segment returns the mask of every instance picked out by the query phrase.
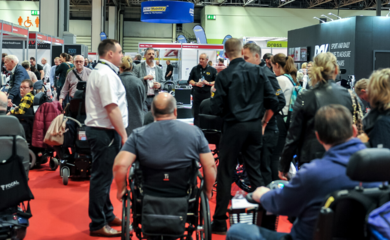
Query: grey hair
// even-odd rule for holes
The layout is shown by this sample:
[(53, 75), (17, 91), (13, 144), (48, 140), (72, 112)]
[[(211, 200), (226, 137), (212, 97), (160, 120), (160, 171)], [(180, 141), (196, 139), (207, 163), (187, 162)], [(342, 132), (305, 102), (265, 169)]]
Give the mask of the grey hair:
[(21, 64), (23, 68), (28, 69), (31, 67), (30, 62), (27, 60), (26, 60), (21, 63)]
[(138, 54), (134, 57), (138, 60), (141, 60), (142, 58), (143, 57), (139, 54)]
[(177, 108), (177, 105), (176, 100), (174, 97), (170, 97), (169, 100), (169, 101), (164, 109), (158, 109), (156, 106), (156, 101), (157, 95), (156, 95), (152, 103), (151, 110), (152, 108), (152, 113), (154, 117), (160, 117), (158, 116), (173, 114), (175, 109)]
[(256, 45), (258, 44), (252, 43), (246, 43), (243, 47), (243, 49), (247, 49), (251, 52), (254, 57), (256, 53), (260, 55), (258, 56), (261, 57), (261, 50), (260, 46)]
[(155, 53), (155, 49), (153, 48), (146, 48), (145, 53), (146, 55), (149, 50), (153, 50)]
[(5, 58), (5, 60), (8, 59), (11, 61), (12, 61), (17, 64), (19, 63), (19, 58), (18, 60), (17, 56), (13, 55), (7, 55)]
[(209, 59), (209, 57), (206, 53), (202, 53), (198, 56), (205, 55), (207, 60)]
[(81, 57), (85, 60), (84, 56), (80, 55), (76, 55), (75, 54), (74, 59), (76, 59), (76, 57)]

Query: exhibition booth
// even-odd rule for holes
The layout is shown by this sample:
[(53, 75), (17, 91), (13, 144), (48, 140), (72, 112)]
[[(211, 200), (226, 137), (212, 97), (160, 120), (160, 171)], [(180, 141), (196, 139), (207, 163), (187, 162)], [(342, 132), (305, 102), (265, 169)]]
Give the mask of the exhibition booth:
[(250, 43), (252, 42), (258, 45), (261, 49), (262, 55), (266, 53), (270, 53), (273, 55), (280, 53), (287, 55), (287, 38), (283, 37), (244, 37), (240, 39), (243, 44)]
[(357, 81), (362, 78), (368, 78), (373, 71), (382, 68), (390, 68), (390, 18), (385, 17), (357, 16), (356, 17), (346, 18), (294, 30), (288, 32), (288, 54), (293, 57), (298, 64), (308, 61), (312, 61), (313, 57), (322, 52), (331, 52), (337, 57), (339, 68), (347, 70), (342, 76), (343, 80), (354, 77)]
[(159, 60), (163, 68), (166, 69), (166, 60), (170, 60), (171, 64), (174, 66), (173, 79), (176, 80), (187, 80), (189, 76), (191, 69), (199, 63), (199, 55), (205, 52), (208, 56), (210, 62), (211, 60), (214, 66), (218, 60), (219, 52), (224, 49), (222, 44), (201, 44), (179, 43), (139, 43), (138, 47), (140, 55), (144, 57), (145, 50), (148, 48), (154, 48), (156, 51), (155, 56), (155, 60)]
[(64, 40), (59, 38), (38, 32), (30, 32), (29, 37), (29, 57), (34, 57), (40, 65), (40, 59), (45, 58), (53, 65), (54, 63), (54, 58), (59, 55), (54, 50), (54, 46), (56, 46), (58, 50), (61, 50), (60, 54), (61, 53), (63, 49)]
[(29, 32), (28, 28), (20, 26), (19, 25), (0, 20), (0, 53), (6, 53), (9, 55), (14, 55), (18, 57), (19, 61), (22, 61), (28, 57), (28, 47), (25, 43), (29, 38)]

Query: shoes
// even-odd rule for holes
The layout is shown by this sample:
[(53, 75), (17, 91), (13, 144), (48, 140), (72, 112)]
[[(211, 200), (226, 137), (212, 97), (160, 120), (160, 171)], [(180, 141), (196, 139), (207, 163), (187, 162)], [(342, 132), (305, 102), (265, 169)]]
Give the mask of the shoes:
[(211, 230), (213, 234), (226, 235), (227, 229), (226, 221), (213, 221), (211, 224)]
[(103, 228), (96, 231), (92, 231), (90, 232), (90, 236), (110, 237), (117, 237), (121, 236), (121, 231), (116, 230), (107, 225), (103, 227)]
[(122, 226), (122, 220), (116, 217), (114, 217), (116, 218), (112, 221), (108, 223), (108, 226), (112, 227), (115, 226)]

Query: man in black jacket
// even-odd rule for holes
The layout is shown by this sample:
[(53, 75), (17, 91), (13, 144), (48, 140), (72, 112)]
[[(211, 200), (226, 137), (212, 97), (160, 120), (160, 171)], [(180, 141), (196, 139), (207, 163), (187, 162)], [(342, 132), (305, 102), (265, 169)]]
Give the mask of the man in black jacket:
[[(262, 176), (266, 185), (270, 184), (273, 180), (277, 180), (278, 174), (278, 169), (279, 159), (276, 159), (276, 161), (271, 161), (276, 145), (277, 145), (279, 133), (275, 116), (273, 116), (267, 125), (263, 138), (263, 143), (261, 157), (261, 170)], [(265, 74), (270, 81), (275, 91), (278, 98), (279, 103), (278, 108), (276, 114), (283, 109), (286, 104), (286, 101), (282, 90), (277, 81), (276, 76), (266, 65), (260, 68), (262, 68)], [(245, 61), (253, 64), (260, 65), (261, 61), (261, 48), (254, 43), (248, 43), (243, 46), (243, 54)]]
[(203, 53), (199, 56), (199, 64), (192, 69), (189, 76), (188, 83), (193, 86), (192, 91), (193, 102), (192, 105), (192, 111), (194, 119), (194, 125), (199, 126), (199, 117), (198, 119), (200, 105), (202, 101), (210, 97), (210, 89), (214, 84), (216, 77), (217, 73), (216, 69), (208, 65), (208, 58), (207, 54)]
[[(269, 121), (278, 108), (278, 99), (272, 86), (261, 67), (245, 62), (241, 53), (242, 48), (241, 43), (238, 39), (233, 38), (225, 41), (225, 55), (230, 61), (230, 65), (218, 74), (215, 83), (216, 90), (215, 95), (211, 100), (211, 109), (216, 115), (220, 115), (223, 119), (224, 123), (221, 140), (219, 145), (220, 149), (220, 159), (218, 168), (217, 183), (217, 203), (212, 226), (212, 232), (222, 234), (226, 233), (227, 228), (226, 223), (226, 212), (230, 199), (232, 178), (233, 172), (237, 164), (238, 155), (241, 151), (251, 185), (254, 189), (265, 184), (260, 174), (260, 164), (259, 157), (261, 152), (262, 136)], [(267, 109), (265, 114), (263, 114), (263, 108)]]

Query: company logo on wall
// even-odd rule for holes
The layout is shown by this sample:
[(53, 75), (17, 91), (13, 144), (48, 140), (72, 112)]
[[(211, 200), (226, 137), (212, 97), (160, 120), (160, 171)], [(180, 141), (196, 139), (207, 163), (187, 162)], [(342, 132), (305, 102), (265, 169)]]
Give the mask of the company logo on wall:
[[(337, 62), (340, 67), (346, 66), (345, 65), (345, 60), (347, 60), (342, 58), (350, 58), (351, 56), (350, 46), (350, 42), (342, 42), (340, 43), (335, 43), (329, 44), (317, 45), (315, 47), (315, 52), (314, 56), (324, 52), (332, 52), (337, 58)], [(330, 44), (330, 49), (329, 50), (329, 46)]]
[[(50, 44), (44, 43), (38, 43), (37, 49), (50, 49)], [(36, 41), (29, 41), (29, 49), (35, 49), (35, 47)]]
[(189, 11), (190, 15), (193, 16), (194, 16), (194, 9), (192, 7)]

